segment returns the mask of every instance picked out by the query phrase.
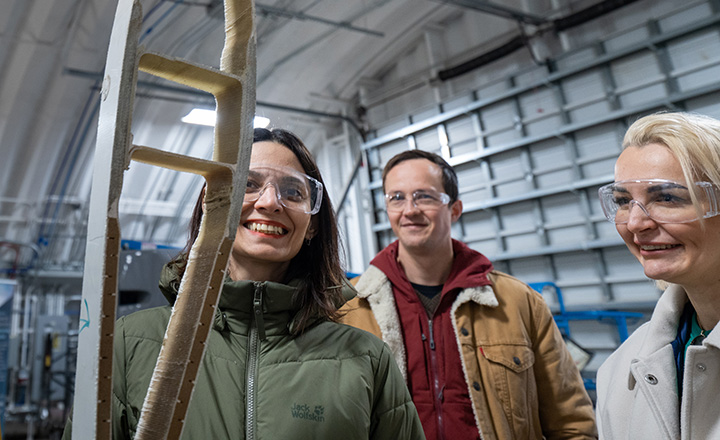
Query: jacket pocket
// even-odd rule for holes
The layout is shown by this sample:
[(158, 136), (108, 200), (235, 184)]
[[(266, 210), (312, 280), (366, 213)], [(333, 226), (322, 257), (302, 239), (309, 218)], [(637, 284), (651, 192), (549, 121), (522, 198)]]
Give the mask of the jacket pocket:
[(487, 361), (484, 377), (489, 380), (488, 384), (495, 392), (498, 399), (497, 404), (501, 407), (510, 430), (515, 434), (516, 438), (532, 438), (527, 436), (534, 432), (533, 425), (537, 422), (538, 406), (538, 399), (533, 367), (535, 360), (534, 353), (531, 348), (525, 345), (517, 345), (505, 344), (478, 347), (478, 351)]
[(528, 347), (524, 345), (496, 345), (480, 347), (488, 361), (494, 364), (503, 366), (517, 373), (521, 373), (527, 370), (533, 366), (535, 360), (533, 351)]

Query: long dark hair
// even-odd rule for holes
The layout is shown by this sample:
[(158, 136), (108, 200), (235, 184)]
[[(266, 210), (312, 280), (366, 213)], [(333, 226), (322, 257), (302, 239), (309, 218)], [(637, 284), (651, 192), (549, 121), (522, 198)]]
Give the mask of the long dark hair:
[[(291, 260), (285, 280), (300, 279), (300, 284), (294, 299), (299, 308), (290, 331), (295, 335), (299, 335), (317, 319), (335, 321), (339, 318), (338, 308), (343, 303), (342, 286), (347, 284), (344, 272), (341, 267), (338, 232), (335, 215), (326, 189), (322, 196), (321, 210), (315, 215), (315, 228), (317, 232), (310, 242), (303, 245), (297, 255)], [(325, 185), (316, 163), (309, 150), (297, 136), (287, 130), (255, 128), (253, 143), (266, 141), (278, 143), (290, 149), (298, 159), (305, 173)], [(178, 264), (181, 276), (184, 272), (187, 256), (198, 235), (203, 213), (204, 187), (196, 203), (190, 220), (188, 241), (175, 262)]]

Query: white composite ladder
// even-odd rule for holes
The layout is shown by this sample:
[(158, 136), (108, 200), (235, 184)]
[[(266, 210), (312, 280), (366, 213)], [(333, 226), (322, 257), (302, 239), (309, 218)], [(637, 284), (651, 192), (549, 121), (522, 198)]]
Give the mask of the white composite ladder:
[[(148, 52), (138, 45), (143, 13), (138, 0), (119, 0), (111, 36), (102, 89), (90, 206), (80, 321), (72, 432), (72, 437), (79, 440), (111, 438), (113, 341), (117, 302), (118, 259), (120, 242), (118, 207), (124, 172), (131, 160), (180, 171), (202, 175), (206, 181), (205, 211), (197, 240), (190, 251), (189, 258), (140, 418), (136, 439), (177, 439), (181, 435), (186, 414), (220, 294), (225, 271), (239, 220), (252, 144), (256, 70), (254, 6), (252, 0), (225, 0), (225, 41), (219, 70)], [(216, 101), (217, 118), (212, 161), (132, 144), (131, 124), (138, 70), (213, 94)]]

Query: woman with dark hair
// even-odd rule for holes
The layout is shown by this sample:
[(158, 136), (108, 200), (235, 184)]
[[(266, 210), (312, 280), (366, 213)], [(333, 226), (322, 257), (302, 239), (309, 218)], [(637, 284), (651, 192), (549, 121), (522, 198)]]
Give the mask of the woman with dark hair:
[[(311, 189), (315, 191), (311, 194), (318, 206), (319, 211), (311, 213), (312, 222), (307, 232), (308, 236), (305, 243), (291, 260), (283, 277), (287, 279), (298, 279), (299, 284), (296, 295), (300, 305), (300, 314), (296, 319), (295, 334), (299, 334), (313, 317), (318, 315), (334, 321), (337, 317), (338, 304), (342, 305), (346, 301), (339, 286), (345, 285), (346, 276), (340, 265), (338, 232), (334, 212), (321, 175), (315, 161), (302, 141), (291, 132), (280, 129), (269, 130), (257, 127), (254, 131), (254, 145), (260, 143), (273, 143), (291, 151), (306, 175), (315, 181)], [(195, 205), (191, 219), (189, 238), (183, 251), (171, 264), (176, 265), (179, 277), (178, 284), (184, 272), (187, 256), (198, 235), (203, 214), (204, 188)], [(254, 182), (251, 163), (251, 172), (248, 180), (243, 211), (250, 207), (249, 201), (259, 195), (260, 190)], [(232, 273), (238, 265), (238, 258), (232, 258), (228, 270)], [(238, 249), (238, 237), (246, 233), (241, 226), (237, 233), (234, 251)], [(285, 201), (281, 195), (276, 193), (282, 206)], [(274, 152), (267, 150), (266, 156), (272, 156)]]
[[(255, 129), (247, 186), (241, 216), (213, 326), (184, 425), (183, 439), (424, 439), (420, 422), (400, 373), (387, 347), (371, 334), (337, 323), (338, 309), (352, 293), (339, 263), (338, 234), (332, 207), (315, 162), (301, 140), (288, 131)], [(141, 311), (120, 319), (116, 326), (113, 381), (114, 397), (113, 438), (132, 438), (161, 345), (171, 310), (170, 306)], [(201, 193), (191, 221), (191, 234), (185, 250), (164, 269), (159, 286), (173, 304), (184, 270), (188, 251), (196, 239), (203, 214), (203, 197)]]

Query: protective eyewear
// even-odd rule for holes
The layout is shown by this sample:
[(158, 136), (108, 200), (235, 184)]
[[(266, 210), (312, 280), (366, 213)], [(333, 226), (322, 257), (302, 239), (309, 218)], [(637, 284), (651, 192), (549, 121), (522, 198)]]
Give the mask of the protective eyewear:
[(411, 195), (409, 200), (404, 192), (394, 192), (385, 194), (386, 209), (389, 211), (401, 211), (405, 208), (407, 200), (411, 201), (412, 205), (422, 210), (429, 210), (436, 209), (450, 202), (450, 195), (432, 190), (416, 190)]
[(258, 164), (260, 165), (251, 165), (248, 175), (247, 185), (244, 198), (245, 204), (257, 201), (269, 187), (274, 187), (275, 195), (280, 204), (286, 208), (313, 215), (319, 212), (322, 201), (323, 185), (317, 180), (305, 174), (296, 171), (291, 168)]
[(628, 224), (633, 204), (637, 206), (650, 218), (659, 223), (686, 223), (695, 221), (701, 218), (710, 218), (720, 214), (720, 210), (718, 188), (709, 182), (694, 182), (697, 205), (693, 203), (690, 189), (684, 185), (673, 181), (661, 179), (646, 179), (642, 180), (625, 180), (616, 182), (600, 187), (598, 191), (602, 209), (607, 219), (616, 224)]

